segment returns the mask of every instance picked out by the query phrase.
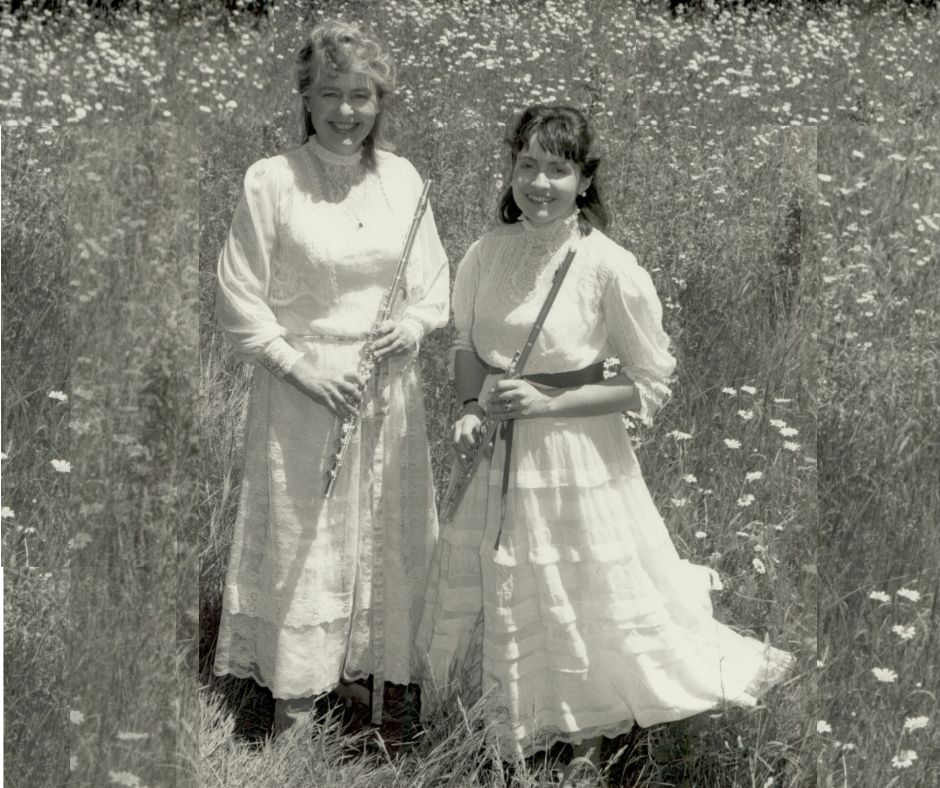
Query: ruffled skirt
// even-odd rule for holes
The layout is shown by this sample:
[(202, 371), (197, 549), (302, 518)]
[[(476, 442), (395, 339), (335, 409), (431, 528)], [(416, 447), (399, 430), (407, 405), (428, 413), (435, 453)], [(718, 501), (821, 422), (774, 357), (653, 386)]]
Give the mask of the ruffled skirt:
[[(331, 464), (338, 431), (336, 417), (291, 386), (258, 367), (252, 381), (246, 439), (245, 467), (223, 599), (223, 608), (214, 667), (214, 673), (250, 677), (282, 699), (309, 697), (334, 688), (341, 681), (375, 674), (390, 682), (407, 684), (416, 664), (414, 640), (422, 605), (428, 564), (438, 534), (421, 390), (414, 362), (394, 358), (369, 387), (363, 420), (347, 454), (332, 498), (324, 498), (325, 476)], [(360, 344), (335, 343), (307, 338), (298, 346), (324, 375), (356, 368)]]
[(500, 713), (495, 727), (503, 756), (526, 755), (560, 740), (576, 742), (599, 735), (617, 735), (637, 723), (643, 726), (681, 719), (726, 703), (754, 706), (757, 696), (784, 675), (792, 660), (788, 654), (737, 633), (713, 618), (709, 594), (719, 583), (714, 571), (681, 560), (648, 493), (620, 415), (551, 421), (544, 419), (517, 421), (512, 452), (513, 466), (503, 526), (500, 534), (500, 491), (504, 446), (499, 440), (491, 463), (482, 465), (452, 523), (444, 528), (433, 558), (419, 643), (428, 660), (424, 699), (444, 698), (468, 652), (483, 647), (479, 691), (492, 697)]

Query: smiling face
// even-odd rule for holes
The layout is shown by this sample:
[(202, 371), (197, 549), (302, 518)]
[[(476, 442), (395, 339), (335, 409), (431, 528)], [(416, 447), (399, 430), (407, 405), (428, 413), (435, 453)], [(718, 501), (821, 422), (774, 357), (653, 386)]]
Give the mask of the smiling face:
[(512, 174), (512, 196), (525, 218), (534, 224), (547, 224), (570, 215), (574, 209), (577, 195), (590, 185), (590, 179), (582, 176), (580, 166), (573, 161), (546, 151), (534, 137), (517, 155)]
[(379, 111), (379, 101), (372, 79), (360, 73), (324, 73), (304, 100), (319, 144), (334, 153), (348, 155), (359, 151), (375, 124)]

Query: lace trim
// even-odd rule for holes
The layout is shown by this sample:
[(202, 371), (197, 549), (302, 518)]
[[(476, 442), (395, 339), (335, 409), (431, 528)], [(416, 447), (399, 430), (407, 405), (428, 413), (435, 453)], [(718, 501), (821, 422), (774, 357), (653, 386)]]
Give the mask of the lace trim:
[(293, 367), (296, 362), (305, 355), (301, 352), (291, 347), (284, 339), (279, 337), (268, 344), (257, 360), (260, 364), (278, 379), (282, 379)]

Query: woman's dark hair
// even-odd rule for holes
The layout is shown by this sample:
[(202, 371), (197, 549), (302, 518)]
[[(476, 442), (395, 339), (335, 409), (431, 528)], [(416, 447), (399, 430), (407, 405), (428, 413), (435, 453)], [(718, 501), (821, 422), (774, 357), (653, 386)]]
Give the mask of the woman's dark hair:
[(512, 195), (512, 173), (518, 156), (534, 139), (547, 152), (571, 161), (579, 166), (583, 177), (591, 178), (591, 182), (584, 195), (576, 196), (576, 204), (580, 211), (578, 219), (581, 233), (586, 236), (595, 227), (603, 231), (609, 225), (609, 215), (600, 195), (597, 180), (600, 159), (593, 148), (594, 134), (590, 123), (584, 114), (577, 109), (566, 105), (538, 105), (527, 107), (516, 120), (506, 141), (511, 153), (510, 177), (499, 202), (499, 217), (503, 223), (510, 224), (519, 220), (523, 214)]
[(392, 146), (383, 132), (383, 117), (387, 114), (389, 101), (395, 93), (395, 67), (391, 56), (372, 34), (354, 25), (333, 20), (321, 23), (308, 33), (297, 56), (296, 69), (297, 90), (301, 98), (300, 119), (301, 143), (306, 142), (315, 131), (304, 101), (313, 91), (321, 74), (360, 73), (372, 79), (379, 102), (379, 110), (373, 127), (363, 144), (363, 161), (369, 169), (375, 167), (374, 150), (378, 148), (390, 149)]

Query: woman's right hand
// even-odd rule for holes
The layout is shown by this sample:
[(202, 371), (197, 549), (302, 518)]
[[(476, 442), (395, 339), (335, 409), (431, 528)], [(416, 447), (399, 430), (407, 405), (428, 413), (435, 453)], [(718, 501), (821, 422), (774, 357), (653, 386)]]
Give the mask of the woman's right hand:
[(321, 377), (316, 375), (312, 366), (303, 359), (297, 362), (285, 378), (303, 393), (319, 404), (327, 408), (339, 418), (346, 418), (353, 415), (358, 411), (366, 381), (356, 372), (349, 372), (337, 377)]
[(481, 438), (481, 431), (483, 411), (475, 402), (463, 410), (464, 411), (455, 423), (453, 430), (453, 442), (456, 450), (462, 454), (471, 453)]

